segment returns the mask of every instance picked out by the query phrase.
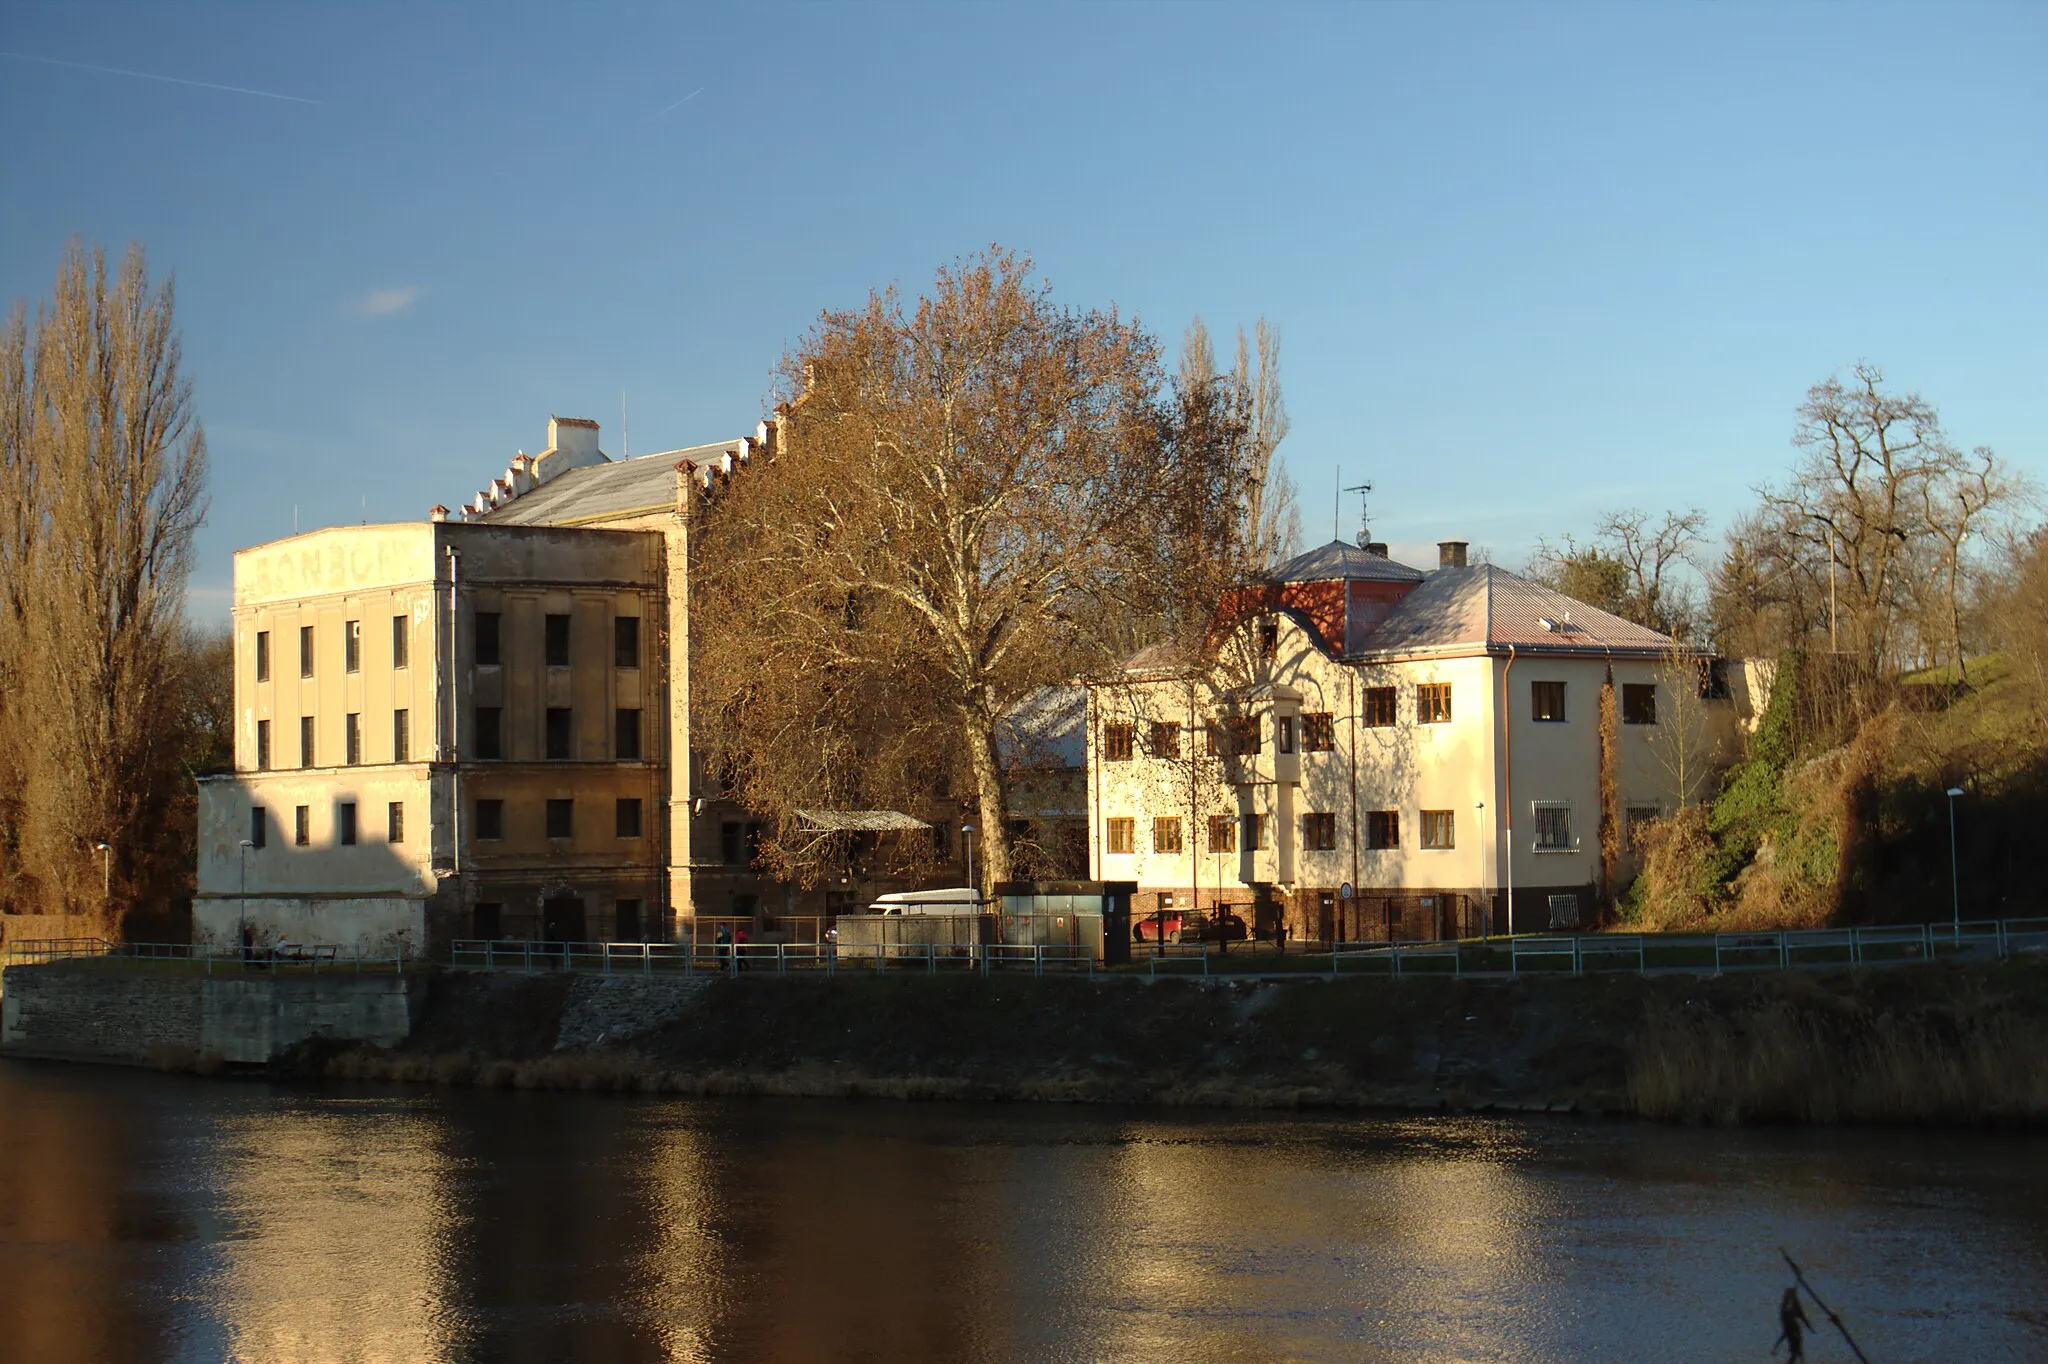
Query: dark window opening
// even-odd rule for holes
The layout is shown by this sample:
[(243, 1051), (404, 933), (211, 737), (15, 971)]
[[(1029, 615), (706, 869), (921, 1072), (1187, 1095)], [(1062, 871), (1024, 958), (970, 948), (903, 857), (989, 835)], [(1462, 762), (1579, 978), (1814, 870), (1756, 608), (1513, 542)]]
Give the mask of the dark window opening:
[(409, 712), (403, 708), (393, 711), (392, 728), (393, 762), (405, 762), (409, 760)]
[(1304, 848), (1308, 851), (1334, 851), (1336, 847), (1336, 815), (1332, 812), (1306, 813), (1303, 817)]
[(346, 673), (356, 673), (360, 671), (361, 652), (361, 622), (357, 620), (344, 621), (344, 669)]
[(1271, 618), (1264, 618), (1258, 624), (1258, 648), (1260, 658), (1269, 660), (1275, 657), (1277, 653), (1279, 632), (1277, 621)]
[(642, 802), (640, 798), (619, 798), (616, 803), (615, 827), (617, 837), (621, 839), (639, 839), (642, 835)]
[(294, 846), (304, 847), (309, 846), (310, 824), (310, 806), (300, 805), (295, 808), (294, 829)]
[(544, 621), (544, 648), (546, 665), (552, 667), (569, 665), (570, 638), (570, 617), (565, 614), (547, 614)]
[(271, 767), (271, 722), (267, 719), (257, 721), (256, 740), (256, 766), (263, 771)]
[(1366, 847), (1372, 850), (1383, 850), (1394, 849), (1400, 846), (1399, 811), (1369, 811), (1366, 816)]
[(573, 837), (573, 799), (548, 799), (546, 803), (545, 820), (546, 837), (553, 839), (567, 839)]
[(615, 617), (615, 666), (619, 668), (636, 668), (640, 666), (640, 618), (632, 616)]
[(357, 842), (357, 805), (352, 802), (343, 802), (338, 804), (338, 842), (344, 846), (354, 846)]
[(359, 713), (347, 713), (345, 720), (345, 764), (358, 766), (361, 762), (361, 726)]
[(1626, 725), (1653, 725), (1657, 723), (1656, 684), (1623, 684), (1622, 689), (1622, 719)]
[(1329, 713), (1310, 713), (1302, 716), (1303, 731), (1302, 744), (1304, 751), (1311, 752), (1331, 751), (1334, 747), (1334, 716)]
[(1561, 681), (1534, 680), (1531, 685), (1532, 719), (1541, 722), (1562, 722), (1566, 721), (1565, 700), (1565, 683)]
[(475, 806), (475, 837), (480, 840), (501, 840), (504, 836), (504, 803), (502, 799), (479, 799)]
[(636, 942), (646, 940), (641, 921), (641, 901), (637, 899), (622, 899), (615, 902), (614, 942)]
[(502, 709), (498, 707), (477, 707), (475, 713), (473, 742), (474, 756), (480, 760), (500, 760), (503, 756), (502, 731)]
[(545, 711), (545, 745), (544, 756), (548, 759), (569, 759), (572, 755), (572, 713), (569, 708), (550, 708)]
[(615, 755), (618, 760), (626, 761), (639, 760), (642, 756), (641, 711), (637, 708), (620, 708), (615, 711)]
[(1151, 727), (1151, 751), (1155, 758), (1174, 759), (1180, 756), (1180, 724), (1172, 722), (1154, 722)]
[(299, 634), (301, 678), (311, 678), (314, 674), (314, 626), (301, 626)]
[(474, 662), (480, 666), (499, 665), (501, 661), (501, 618), (499, 613), (478, 611), (474, 618)]
[(255, 658), (256, 680), (261, 683), (270, 679), (270, 637), (268, 631), (259, 631), (255, 637)]
[(407, 668), (409, 663), (409, 616), (397, 615), (392, 618), (392, 666), (396, 669)]
[(387, 809), (387, 842), (394, 844), (403, 843), (405, 838), (404, 806), (402, 802), (389, 802)]
[(473, 933), (476, 938), (484, 940), (496, 940), (502, 938), (502, 904), (495, 902), (480, 902), (473, 907)]
[(1295, 745), (1295, 718), (1290, 716), (1277, 716), (1276, 721), (1276, 743), (1277, 751), (1282, 754), (1293, 754)]
[(263, 849), (267, 844), (267, 815), (264, 807), (252, 807), (250, 813), (250, 823), (249, 842), (254, 849)]
[(303, 716), (300, 723), (300, 766), (308, 768), (315, 766), (315, 718), (310, 716)]
[(1237, 849), (1237, 820), (1232, 815), (1211, 815), (1208, 820), (1208, 851), (1213, 854), (1224, 853), (1235, 853)]
[(727, 865), (740, 865), (743, 859), (742, 844), (743, 832), (741, 823), (731, 821), (721, 823), (720, 834), (721, 861)]
[(1104, 752), (1106, 761), (1120, 762), (1132, 760), (1134, 745), (1134, 729), (1130, 724), (1107, 726), (1104, 731)]

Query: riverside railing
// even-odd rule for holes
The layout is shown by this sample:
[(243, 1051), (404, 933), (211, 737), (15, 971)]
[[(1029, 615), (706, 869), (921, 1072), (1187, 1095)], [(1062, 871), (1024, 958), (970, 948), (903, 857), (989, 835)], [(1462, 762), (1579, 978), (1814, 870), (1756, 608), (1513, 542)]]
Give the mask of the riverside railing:
[(404, 971), (408, 963), (421, 965), (418, 955), (408, 957), (403, 946), (369, 949), (346, 945), (310, 943), (222, 949), (187, 943), (118, 942), (94, 938), (34, 940), (9, 945), (8, 964), (32, 964), (71, 959), (90, 958), (115, 962), (184, 963), (210, 974), (229, 971), (326, 972)]
[(991, 974), (1027, 972), (1036, 976), (1059, 973), (1095, 974), (1097, 963), (1087, 948), (1066, 944), (878, 944), (849, 948), (832, 942), (711, 944), (683, 942), (634, 943), (538, 942), (515, 940), (458, 940), (451, 944), (450, 965), (458, 969), (529, 972), (566, 971), (606, 974), (791, 974), (812, 972), (832, 975), (845, 971)]

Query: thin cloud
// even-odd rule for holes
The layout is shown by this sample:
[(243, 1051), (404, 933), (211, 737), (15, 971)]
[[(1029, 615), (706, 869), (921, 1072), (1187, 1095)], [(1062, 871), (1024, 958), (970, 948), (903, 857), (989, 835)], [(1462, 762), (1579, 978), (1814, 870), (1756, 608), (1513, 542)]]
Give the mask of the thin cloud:
[(320, 100), (281, 93), (228, 85), (94, 64), (81, 63), (9, 51), (0, 51), (0, 57), (50, 66), (133, 78), (310, 105), (323, 104)]
[(655, 115), (651, 116), (649, 121), (660, 118), (703, 93), (705, 87), (699, 87), (660, 110)]
[(377, 318), (390, 316), (406, 311), (417, 301), (424, 291), (420, 286), (410, 285), (400, 287), (372, 290), (349, 301), (349, 311), (356, 316), (366, 318)]

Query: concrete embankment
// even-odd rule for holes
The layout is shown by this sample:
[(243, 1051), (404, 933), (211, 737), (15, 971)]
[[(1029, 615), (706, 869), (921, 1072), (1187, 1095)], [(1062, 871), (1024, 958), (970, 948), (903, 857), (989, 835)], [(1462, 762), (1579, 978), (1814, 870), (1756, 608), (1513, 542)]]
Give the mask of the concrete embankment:
[(1592, 976), (1577, 979), (1227, 982), (922, 977), (639, 979), (445, 975), (432, 983), (419, 1026), (401, 1046), (304, 1050), (300, 1067), (325, 1076), (666, 1093), (1582, 1112), (1713, 1122), (2043, 1122), (2048, 1116), (2048, 962), (1703, 978)]
[(1581, 1112), (1709, 1122), (2048, 1122), (2048, 961), (1717, 977), (1594, 975), (1579, 978), (1235, 981), (946, 977), (656, 977), (446, 972), (411, 978), (343, 976), (211, 979), (79, 963), (9, 970), (4, 1041), (8, 1051), (167, 1065), (256, 1060), (302, 1076), (652, 1093)]
[(0, 1002), (0, 1053), (180, 1068), (235, 1064), (269, 1064), (309, 1039), (328, 1038), (397, 1045), (411, 1035), (426, 984), (419, 974), (205, 974), (188, 963), (145, 963), (83, 958), (6, 968)]

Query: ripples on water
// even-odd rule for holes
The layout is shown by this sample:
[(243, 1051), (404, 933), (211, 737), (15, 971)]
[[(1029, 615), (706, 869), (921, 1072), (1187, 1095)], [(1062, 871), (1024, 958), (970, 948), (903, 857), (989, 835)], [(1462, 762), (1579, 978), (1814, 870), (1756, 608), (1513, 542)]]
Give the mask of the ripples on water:
[[(0, 1062), (0, 1358), (26, 1360), (1492, 1360), (1767, 1359), (1788, 1245), (1875, 1359), (2048, 1359), (2048, 1143), (2038, 1138), (1884, 1132), (1705, 1132), (1597, 1122), (1204, 1115), (1095, 1109), (635, 1100), (567, 1095), (293, 1088)], [(1835, 1341), (1815, 1338), (1810, 1359), (1847, 1358)]]

